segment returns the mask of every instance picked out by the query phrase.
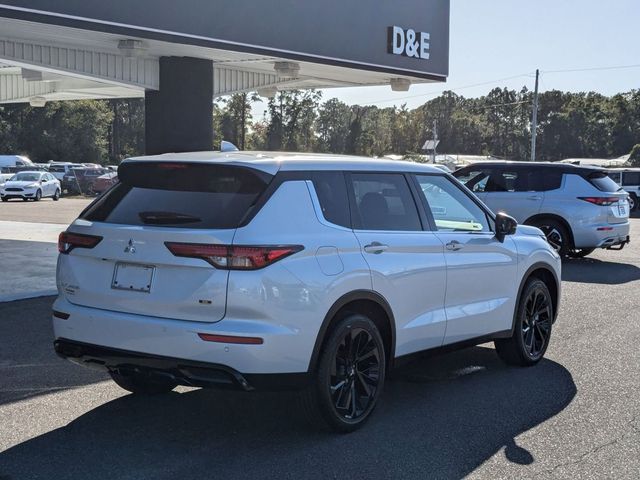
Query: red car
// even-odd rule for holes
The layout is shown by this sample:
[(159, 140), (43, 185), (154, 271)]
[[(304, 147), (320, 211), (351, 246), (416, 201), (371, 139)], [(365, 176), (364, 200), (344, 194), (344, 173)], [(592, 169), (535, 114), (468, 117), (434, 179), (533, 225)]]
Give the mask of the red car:
[(100, 176), (96, 178), (93, 184), (93, 192), (99, 194), (105, 191), (118, 182), (117, 172), (110, 172)]

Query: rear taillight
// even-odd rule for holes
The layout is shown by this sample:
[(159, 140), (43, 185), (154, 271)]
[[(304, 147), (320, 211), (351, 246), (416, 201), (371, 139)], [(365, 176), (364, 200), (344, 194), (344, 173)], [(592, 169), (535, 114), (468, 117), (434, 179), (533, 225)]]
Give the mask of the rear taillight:
[(95, 247), (102, 239), (104, 237), (92, 235), (80, 234), (69, 232), (63, 232), (59, 234), (58, 243), (58, 251), (62, 254), (67, 254), (75, 248), (86, 248), (90, 249)]
[(578, 199), (597, 205), (602, 206), (611, 206), (619, 201), (619, 197), (578, 197)]
[(303, 250), (302, 246), (297, 245), (285, 246), (234, 246), (210, 244), (179, 243), (174, 242), (165, 242), (166, 246), (172, 254), (178, 257), (197, 258), (203, 259), (218, 269), (235, 270), (255, 270), (263, 268), (286, 257)]

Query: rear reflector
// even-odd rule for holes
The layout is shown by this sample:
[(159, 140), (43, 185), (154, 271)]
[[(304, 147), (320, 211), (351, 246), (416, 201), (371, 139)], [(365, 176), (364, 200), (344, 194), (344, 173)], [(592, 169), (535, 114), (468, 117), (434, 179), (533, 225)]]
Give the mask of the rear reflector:
[(612, 231), (613, 229), (613, 227), (599, 227), (595, 230), (600, 231)]
[(198, 335), (202, 340), (210, 342), (224, 343), (231, 344), (245, 344), (256, 345), (263, 344), (263, 339), (258, 337), (244, 337), (236, 336), (220, 335), (212, 334), (198, 333)]
[(69, 318), (70, 316), (70, 314), (54, 310), (53, 311), (53, 316), (57, 318), (65, 320)]
[(257, 270), (265, 267), (288, 256), (303, 250), (302, 246), (297, 245), (285, 246), (234, 246), (215, 244), (203, 244), (187, 243), (165, 242), (166, 247), (170, 250), (172, 254), (179, 257), (196, 258), (203, 259), (218, 269), (235, 270)]
[(75, 248), (85, 248), (90, 249), (95, 247), (101, 241), (103, 237), (99, 236), (80, 234), (69, 232), (63, 232), (59, 234), (58, 243), (58, 251), (62, 254), (67, 254)]
[(602, 206), (611, 206), (619, 201), (619, 197), (578, 197), (578, 199), (597, 205)]

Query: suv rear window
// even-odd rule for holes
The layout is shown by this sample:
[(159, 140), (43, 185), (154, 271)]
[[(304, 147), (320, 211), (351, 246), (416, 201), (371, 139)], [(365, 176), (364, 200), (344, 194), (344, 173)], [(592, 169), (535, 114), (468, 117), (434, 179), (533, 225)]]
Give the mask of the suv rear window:
[(621, 187), (604, 172), (595, 172), (584, 175), (584, 178), (588, 180), (591, 184), (601, 191), (609, 193), (613, 193), (621, 190)]
[(624, 172), (622, 176), (623, 182), (622, 180), (622, 185), (625, 186), (636, 186), (640, 185), (640, 172)]
[(224, 229), (237, 228), (245, 215), (272, 179), (271, 175), (248, 168), (235, 166), (187, 163), (138, 162), (122, 164), (118, 170), (119, 184), (86, 210), (80, 217), (87, 220), (118, 224), (197, 229)]

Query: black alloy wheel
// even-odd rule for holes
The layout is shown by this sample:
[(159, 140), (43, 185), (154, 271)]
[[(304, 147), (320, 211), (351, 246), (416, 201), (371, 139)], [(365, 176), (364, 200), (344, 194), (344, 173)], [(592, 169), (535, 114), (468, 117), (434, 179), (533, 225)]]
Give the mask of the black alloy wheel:
[(539, 360), (547, 347), (551, 332), (551, 328), (552, 320), (551, 315), (552, 309), (550, 296), (548, 294), (548, 290), (537, 284), (530, 292), (525, 301), (525, 307), (521, 330), (522, 340), (524, 344), (527, 355), (534, 361)]
[(560, 223), (554, 220), (551, 219), (547, 220), (542, 220), (533, 224), (543, 232), (548, 242), (561, 257), (564, 257), (568, 255), (571, 247), (571, 242), (566, 228)]
[(510, 338), (495, 340), (494, 344), (499, 357), (507, 364), (517, 366), (532, 366), (539, 362), (543, 357), (548, 347), (550, 341), (554, 314), (552, 298), (548, 288), (542, 280), (532, 277), (526, 283), (519, 300), (514, 321), (513, 333)]
[(352, 314), (338, 322), (325, 342), (319, 358), (318, 367), (311, 386), (303, 394), (304, 406), (314, 422), (319, 418), (324, 419), (326, 425), (335, 431), (346, 433), (353, 431), (362, 426), (376, 406), (384, 385), (386, 365), (386, 357), (383, 342), (377, 327), (369, 318), (360, 314)]

